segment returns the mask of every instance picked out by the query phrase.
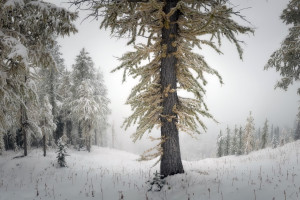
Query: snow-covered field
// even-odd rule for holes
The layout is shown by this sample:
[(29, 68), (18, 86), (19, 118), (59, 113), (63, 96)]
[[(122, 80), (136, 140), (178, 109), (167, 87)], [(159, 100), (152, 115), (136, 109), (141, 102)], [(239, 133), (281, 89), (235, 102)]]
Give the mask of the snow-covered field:
[(189, 162), (183, 162), (186, 173), (166, 178), (166, 184), (160, 192), (148, 192), (147, 180), (153, 178), (153, 174), (160, 166), (151, 167), (155, 161), (141, 162), (135, 161), (139, 156), (125, 152), (106, 148), (93, 147), (92, 152), (69, 150), (71, 156), (67, 157), (68, 168), (57, 168), (55, 151), (49, 151), (47, 157), (42, 157), (42, 149), (31, 150), (28, 157), (12, 159), (17, 155), (13, 152), (5, 152), (5, 156), (0, 156), (0, 200), (46, 200), (50, 199), (63, 200), (82, 200), (86, 199), (109, 200), (185, 200), (271, 200), (295, 200), (300, 199), (300, 163), (299, 158), (300, 140), (275, 149), (266, 149), (243, 156), (231, 156), (220, 158), (213, 158)]

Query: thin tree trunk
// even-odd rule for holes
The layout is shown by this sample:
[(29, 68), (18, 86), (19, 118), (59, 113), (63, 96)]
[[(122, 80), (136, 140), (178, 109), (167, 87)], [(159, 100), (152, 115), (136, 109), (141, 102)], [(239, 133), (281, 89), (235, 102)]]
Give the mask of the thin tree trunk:
[(82, 130), (81, 124), (82, 125), (80, 121), (78, 124), (78, 130), (79, 144), (79, 148), (80, 150), (83, 146)]
[(24, 156), (27, 156), (27, 130), (26, 131), (27, 127), (27, 114), (25, 109), (23, 105), (21, 105), (21, 122), (23, 139), (24, 152)]
[(50, 103), (52, 107), (52, 114), (55, 120), (56, 121), (57, 121), (57, 129), (52, 131), (52, 136), (53, 134), (55, 142), (57, 145), (57, 140), (62, 136), (61, 132), (58, 130), (61, 130), (61, 127), (59, 127), (60, 125), (64, 126), (64, 123), (62, 121), (62, 117), (57, 116), (57, 107), (55, 99), (55, 89), (54, 85), (55, 79), (54, 81), (55, 77), (54, 70), (55, 70), (53, 66), (50, 66), (50, 99)]
[(46, 137), (47, 136), (43, 135), (43, 152), (44, 158), (46, 155)]
[(97, 129), (94, 130), (95, 138), (95, 145), (99, 146), (98, 143), (98, 136)]
[[(178, 98), (176, 90), (175, 92), (169, 92), (168, 95), (163, 95), (163, 108), (161, 120), (162, 124), (161, 131), (161, 137), (166, 141), (162, 144), (163, 154), (161, 160), (160, 170), (161, 175), (166, 176), (172, 175), (180, 173), (184, 173), (183, 165), (182, 164), (180, 151), (178, 130), (176, 126), (176, 122), (178, 121), (178, 117), (173, 111), (174, 106), (178, 103)], [(176, 89), (177, 78), (176, 77), (176, 69), (177, 59), (174, 54), (177, 50), (176, 46), (172, 44), (178, 36), (178, 26), (175, 22), (177, 21), (180, 14), (177, 10), (170, 18), (169, 22), (165, 21), (164, 26), (162, 30), (162, 49), (166, 49), (161, 62), (161, 76), (162, 94), (166, 93), (165, 92), (166, 88), (170, 87), (170, 89)], [(171, 9), (177, 5), (178, 0), (167, 0), (164, 7), (164, 12), (169, 13)]]
[(112, 148), (115, 148), (115, 133), (114, 124), (113, 122), (112, 129)]

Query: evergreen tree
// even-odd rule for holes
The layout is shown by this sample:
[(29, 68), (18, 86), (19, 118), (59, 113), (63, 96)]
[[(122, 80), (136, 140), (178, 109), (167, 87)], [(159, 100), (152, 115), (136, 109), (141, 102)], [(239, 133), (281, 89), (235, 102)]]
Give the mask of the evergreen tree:
[(250, 112), (248, 119), (247, 117), (247, 122), (245, 126), (244, 135), (244, 153), (247, 154), (254, 150), (254, 130), (255, 132), (254, 123), (254, 119), (253, 119), (251, 111)]
[(268, 132), (269, 127), (268, 125), (268, 121), (267, 118), (264, 124), (263, 130), (261, 138), (261, 149), (264, 149), (265, 148), (267, 144)]
[(254, 137), (255, 142), (254, 149), (257, 150), (261, 149), (261, 137), (262, 139), (261, 132), (261, 128), (259, 127)]
[[(274, 133), (274, 129), (273, 124), (272, 124), (269, 136), (269, 138), (268, 136), (269, 140), (268, 138), (269, 144), (273, 144), (272, 143)], [(271, 146), (273, 145), (269, 145)]]
[(232, 138), (231, 147), (231, 155), (237, 155), (238, 153), (238, 129), (236, 125), (235, 126), (234, 133)]
[(54, 122), (54, 118), (52, 114), (52, 107), (47, 96), (44, 96), (42, 104), (42, 107), (40, 117), (40, 121), (43, 137), (43, 146), (44, 156), (46, 156), (46, 152), (47, 140), (56, 128), (56, 124)]
[(279, 127), (276, 127), (274, 130), (274, 132), (272, 140), (272, 148), (277, 148), (279, 144)]
[(231, 138), (230, 134), (231, 134), (229, 127), (227, 125), (226, 131), (227, 135), (226, 133), (224, 148), (224, 156), (230, 155), (231, 151), (230, 146), (231, 142)]
[(272, 148), (277, 148), (278, 144), (278, 138), (274, 133), (272, 141)]
[[(66, 135), (69, 140), (68, 142), (72, 144), (75, 144), (76, 139), (75, 135), (72, 134), (73, 125), (72, 120), (70, 114), (70, 109), (69, 104), (72, 99), (72, 94), (73, 96), (71, 89), (73, 87), (72, 82), (71, 73), (66, 70), (62, 71), (60, 83), (62, 84), (58, 85), (58, 91), (59, 103), (59, 115), (64, 123), (64, 125), (63, 126), (66, 132)], [(56, 134), (57, 136), (61, 134)]]
[[(49, 3), (38, 0), (22, 0), (18, 1), (10, 0), (2, 0), (0, 3), (0, 47), (1, 51), (0, 58), (0, 86), (1, 90), (0, 101), (1, 108), (0, 119), (0, 129), (9, 130), (10, 126), (20, 126), (23, 137), (24, 155), (27, 156), (27, 142), (30, 138), (30, 132), (36, 132), (38, 127), (36, 118), (37, 114), (31, 115), (36, 109), (29, 108), (37, 105), (37, 96), (34, 82), (36, 76), (32, 68), (41, 66), (45, 67), (54, 62), (52, 57), (48, 50), (47, 46), (52, 45), (54, 41), (54, 35), (64, 36), (77, 31), (72, 23), (77, 17), (77, 13), (73, 13)], [(9, 124), (9, 118), (14, 118), (13, 124)]]
[(86, 147), (89, 152), (91, 149), (92, 140), (94, 139), (93, 134), (95, 134), (95, 129), (99, 128), (104, 135), (104, 131), (107, 126), (107, 116), (110, 112), (108, 106), (109, 100), (106, 95), (107, 93), (106, 88), (103, 82), (103, 77), (100, 71), (96, 72), (94, 68), (94, 64), (88, 52), (82, 49), (79, 54), (76, 58), (76, 62), (73, 66), (73, 70), (72, 74), (73, 82), (72, 90), (73, 94), (69, 106), (71, 114), (78, 123), (79, 134), (79, 138), (84, 142)]
[(108, 122), (107, 121), (107, 117), (110, 113), (110, 110), (108, 106), (110, 102), (110, 101), (107, 96), (107, 89), (105, 85), (103, 76), (102, 72), (98, 69), (99, 70), (96, 70), (95, 78), (93, 81), (93, 86), (95, 89), (94, 95), (98, 96), (100, 98), (101, 106), (101, 113), (99, 113), (101, 117), (100, 118), (97, 124), (97, 126), (95, 134), (97, 134), (99, 139), (99, 135), (100, 137), (102, 146), (106, 146), (107, 142), (106, 131), (109, 126)]
[[(300, 77), (300, 66), (299, 68), (300, 58), (300, 28), (299, 23), (300, 25), (300, 0), (290, 0), (287, 6), (283, 11), (280, 17), (286, 25), (292, 25), (289, 29), (289, 33), (288, 35), (281, 44), (281, 47), (272, 54), (268, 62), (265, 67), (265, 69), (274, 68), (279, 71), (282, 78), (276, 85), (276, 87), (282, 88), (285, 90), (295, 81), (299, 81)], [(300, 87), (298, 90), (298, 94), (300, 94)]]
[(244, 152), (243, 133), (242, 127), (240, 125), (238, 136), (238, 144), (237, 153), (238, 155), (242, 155)]
[[(97, 16), (101, 13), (103, 20), (100, 27), (110, 28), (117, 37), (130, 36), (129, 44), (135, 44), (133, 51), (125, 54), (120, 59), (121, 65), (114, 70), (124, 69), (124, 81), (127, 74), (135, 77), (139, 77), (140, 81), (133, 89), (127, 101), (132, 107), (133, 114), (124, 121), (125, 129), (137, 122), (137, 129), (133, 136), (134, 141), (141, 138), (145, 132), (150, 131), (156, 126), (161, 127), (161, 146), (157, 146), (158, 152), (142, 156), (146, 159), (151, 159), (161, 155), (160, 172), (164, 177), (175, 174), (184, 172), (181, 160), (179, 141), (179, 130), (193, 134), (200, 132), (199, 126), (206, 130), (206, 126), (199, 116), (211, 118), (203, 98), (205, 91), (204, 86), (207, 82), (204, 77), (204, 73), (215, 75), (222, 81), (218, 72), (210, 67), (201, 55), (195, 53), (194, 47), (201, 48), (206, 45), (221, 53), (214, 40), (220, 45), (223, 36), (236, 45), (240, 58), (242, 54), (242, 50), (236, 37), (238, 33), (246, 34), (253, 31), (248, 27), (242, 26), (233, 20), (235, 15), (239, 16), (230, 3), (226, 0), (191, 1), (187, 0), (168, 0), (164, 1), (156, 0), (145, 1), (141, 0), (101, 1), (85, 0), (71, 0), (75, 5), (79, 6), (84, 2), (90, 3), (91, 12), (89, 16)], [(178, 96), (178, 90), (186, 90), (193, 94), (195, 98), (185, 98)], [(147, 38), (147, 43), (134, 43), (138, 37)], [(205, 40), (209, 37), (213, 40)], [(204, 36), (201, 40), (199, 36)]]
[(112, 148), (115, 148), (115, 133), (114, 122), (112, 125)]
[(65, 143), (62, 138), (63, 137), (59, 138), (58, 143), (57, 159), (57, 161), (60, 167), (67, 167), (67, 165), (65, 157), (70, 155), (67, 154), (67, 148)]
[(49, 143), (54, 143), (51, 138), (55, 139), (55, 143), (61, 137), (64, 127), (63, 117), (60, 111), (61, 107), (57, 105), (62, 105), (64, 100), (61, 95), (65, 95), (59, 93), (59, 88), (62, 83), (65, 70), (64, 60), (60, 51), (60, 45), (58, 45), (57, 41), (53, 41), (53, 45), (47, 47), (54, 61), (51, 65), (46, 68), (45, 67), (40, 69), (39, 74), (40, 78), (39, 89), (38, 94), (39, 92), (39, 97), (42, 101), (45, 95), (49, 96), (49, 101), (52, 107), (52, 114), (57, 127), (49, 137)]
[(75, 94), (78, 86), (81, 85), (82, 81), (84, 81), (88, 79), (90, 80), (94, 80), (95, 78), (95, 70), (93, 61), (88, 52), (83, 48), (80, 52), (79, 55), (76, 56), (75, 63), (72, 67), (73, 68), (72, 75), (73, 85), (72, 89), (74, 94)]
[(296, 129), (294, 133), (294, 139), (295, 141), (300, 139), (300, 120), (298, 120)]
[(217, 139), (217, 157), (222, 157), (223, 155), (223, 139), (222, 132), (221, 129)]
[[(78, 128), (79, 149), (85, 145), (89, 151), (90, 149), (89, 142), (92, 136), (91, 135), (92, 131), (90, 125), (88, 125), (90, 122), (83, 123), (79, 118), (83, 119), (85, 114), (86, 114), (84, 109), (90, 105), (85, 105), (85, 102), (87, 102), (90, 100), (87, 98), (93, 98), (94, 94), (94, 89), (91, 84), (95, 77), (95, 71), (94, 64), (91, 57), (90, 57), (88, 52), (83, 48), (77, 56), (76, 55), (75, 64), (71, 67), (73, 67), (72, 75), (72, 80), (73, 84), (71, 89), (72, 93), (72, 96), (69, 102), (68, 106), (70, 109), (70, 114), (77, 124)], [(85, 97), (84, 90), (88, 90), (89, 95)], [(84, 101), (79, 101), (78, 95), (82, 96)], [(81, 112), (74, 106), (81, 106)], [(80, 95), (78, 90), (79, 86), (81, 88)], [(99, 108), (98, 111), (99, 113)]]
[(70, 104), (71, 112), (72, 116), (79, 122), (82, 129), (82, 136), (83, 138), (88, 151), (90, 152), (91, 148), (92, 136), (92, 134), (96, 124), (99, 117), (98, 116), (101, 111), (101, 104), (99, 103), (99, 99), (98, 97), (93, 95), (93, 89), (91, 85), (90, 81), (86, 80), (81, 83), (77, 89), (76, 95), (77, 99), (73, 100)]
[(287, 129), (288, 128), (283, 128), (280, 135), (280, 145), (282, 146), (290, 141), (289, 132)]
[(300, 139), (300, 106), (298, 110), (299, 110), (299, 111), (297, 115), (296, 124), (296, 128), (294, 133), (293, 138), (295, 141)]

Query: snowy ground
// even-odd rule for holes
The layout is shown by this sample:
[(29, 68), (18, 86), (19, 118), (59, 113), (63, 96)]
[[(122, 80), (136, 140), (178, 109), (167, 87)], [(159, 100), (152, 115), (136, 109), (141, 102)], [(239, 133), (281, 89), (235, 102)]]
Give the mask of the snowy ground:
[(94, 147), (92, 153), (73, 151), (69, 151), (71, 156), (67, 157), (69, 168), (56, 168), (55, 151), (48, 152), (47, 157), (42, 157), (42, 149), (32, 150), (27, 158), (13, 158), (16, 154), (8, 151), (4, 156), (0, 156), (0, 200), (46, 200), (50, 199), (63, 200), (82, 200), (86, 199), (109, 200), (185, 200), (273, 200), (293, 200), (300, 199), (300, 164), (299, 158), (300, 141), (275, 149), (267, 149), (252, 153), (246, 156), (231, 156), (220, 158), (213, 158), (190, 162), (183, 162), (186, 173), (166, 178), (167, 184), (160, 192), (148, 192), (146, 181), (153, 177), (153, 173), (158, 170), (158, 166), (151, 168), (153, 162), (137, 162), (137, 155), (111, 149)]

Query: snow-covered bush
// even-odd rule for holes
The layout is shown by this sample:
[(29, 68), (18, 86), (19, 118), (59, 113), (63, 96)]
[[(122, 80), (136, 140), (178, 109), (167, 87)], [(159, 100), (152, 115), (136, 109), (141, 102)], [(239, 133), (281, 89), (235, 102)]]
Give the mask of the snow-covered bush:
[(150, 182), (150, 180), (145, 183), (149, 184), (149, 188), (148, 191), (161, 191), (161, 190), (166, 183), (166, 182), (163, 178), (165, 177), (156, 171), (154, 174), (154, 176), (152, 180)]

